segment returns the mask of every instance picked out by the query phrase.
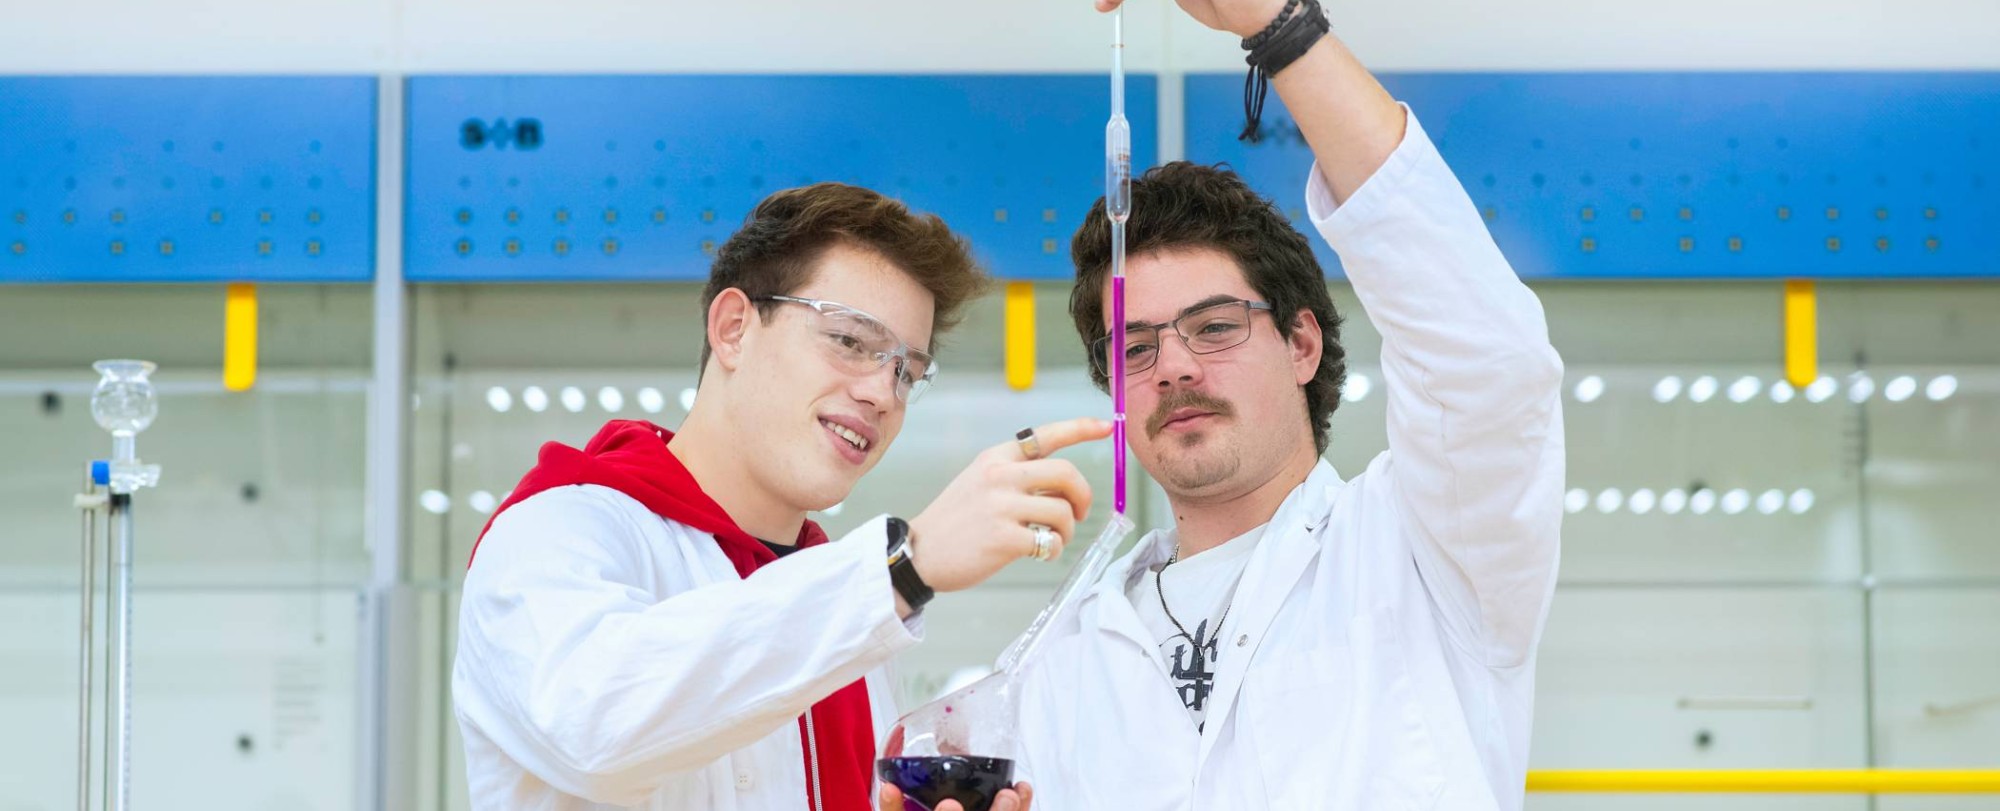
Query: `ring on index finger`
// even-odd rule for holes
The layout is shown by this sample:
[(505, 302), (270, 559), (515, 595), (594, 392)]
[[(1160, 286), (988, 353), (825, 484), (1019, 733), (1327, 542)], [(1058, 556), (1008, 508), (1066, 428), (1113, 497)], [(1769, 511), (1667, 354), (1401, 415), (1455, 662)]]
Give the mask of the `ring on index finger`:
[(1032, 461), (1042, 458), (1042, 452), (1039, 440), (1033, 428), (1025, 428), (1016, 433), (1016, 444), (1026, 459)]

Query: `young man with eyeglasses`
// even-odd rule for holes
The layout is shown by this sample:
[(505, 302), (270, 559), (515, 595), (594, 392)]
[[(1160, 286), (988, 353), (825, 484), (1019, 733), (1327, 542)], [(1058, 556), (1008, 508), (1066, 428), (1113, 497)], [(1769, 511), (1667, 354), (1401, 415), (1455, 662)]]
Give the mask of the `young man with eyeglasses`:
[[(1174, 524), (1147, 534), (1082, 603), (1073, 633), (1054, 641), (1024, 691), (1022, 765), (1042, 811), (1177, 811), (1181, 809), (1519, 809), (1524, 801), (1536, 649), (1556, 581), (1564, 472), (1560, 358), (1549, 342), (1541, 305), (1495, 246), (1479, 213), (1418, 123), (1332, 35), (1318, 0), (1177, 0), (1199, 23), (1240, 36), (1317, 159), (1307, 181), (1306, 208), (1381, 335), (1390, 450), (1345, 481), (1323, 459), (1346, 370), (1336, 314), (1308, 239), (1232, 172), (1179, 162), (1154, 169), (1132, 184), (1123, 380), (1108, 380), (1108, 236), (1100, 201), (1072, 242), (1079, 277), (1070, 308), (1100, 384), (1126, 387), (1134, 455), (1166, 491)], [(1253, 75), (1250, 109), (1262, 98)]]
[[(704, 296), (706, 329), (697, 399), (678, 433), (639, 421), (612, 421), (582, 450), (550, 443), (483, 532), (465, 581), (452, 692), (465, 746), (472, 805), (483, 810), (604, 808), (854, 811), (869, 808), (876, 738), (896, 716), (881, 666), (918, 640), (918, 614), (933, 592), (970, 588), (1021, 556), (1053, 560), (1089, 507), (1090, 490), (1073, 464), (1040, 456), (1110, 433), (1104, 420), (1082, 419), (1045, 425), (985, 451), (915, 518), (879, 516), (832, 543), (805, 515), (841, 502), (898, 435), (907, 407), (935, 378), (934, 337), (954, 324), (963, 305), (987, 286), (964, 245), (937, 217), (921, 217), (874, 192), (839, 183), (774, 193), (718, 252)], [(1001, 809), (1024, 809), (1026, 798), (1009, 789)]]

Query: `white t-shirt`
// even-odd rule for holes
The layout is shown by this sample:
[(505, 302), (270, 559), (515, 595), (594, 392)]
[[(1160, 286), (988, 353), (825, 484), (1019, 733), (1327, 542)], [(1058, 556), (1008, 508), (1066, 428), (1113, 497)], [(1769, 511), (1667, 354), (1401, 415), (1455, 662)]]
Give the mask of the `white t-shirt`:
[(1205, 721), (1209, 695), (1213, 687), (1223, 625), (1235, 620), (1225, 615), (1249, 559), (1265, 528), (1261, 525), (1213, 549), (1141, 574), (1129, 584), (1126, 595), (1154, 639), (1175, 689), (1198, 729)]

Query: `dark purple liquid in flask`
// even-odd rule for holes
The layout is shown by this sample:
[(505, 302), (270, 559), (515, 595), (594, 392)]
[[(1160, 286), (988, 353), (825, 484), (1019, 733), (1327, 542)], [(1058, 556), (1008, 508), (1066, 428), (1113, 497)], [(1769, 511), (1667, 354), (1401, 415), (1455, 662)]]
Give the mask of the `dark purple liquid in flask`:
[(906, 811), (929, 811), (947, 799), (956, 800), (968, 811), (988, 811), (1001, 790), (1012, 786), (1013, 760), (1002, 758), (951, 755), (947, 756), (917, 756), (881, 758), (876, 763), (878, 776), (886, 783), (896, 786), (904, 792)]

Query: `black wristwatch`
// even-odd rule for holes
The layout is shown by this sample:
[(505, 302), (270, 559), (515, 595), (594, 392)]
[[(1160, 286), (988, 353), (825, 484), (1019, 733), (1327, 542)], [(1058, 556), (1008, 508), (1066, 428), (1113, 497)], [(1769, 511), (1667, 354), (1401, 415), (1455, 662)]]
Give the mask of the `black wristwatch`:
[(888, 549), (887, 562), (893, 587), (914, 612), (919, 612), (935, 595), (935, 591), (923, 582), (914, 565), (911, 554), (909, 525), (904, 520), (892, 516), (887, 519)]

